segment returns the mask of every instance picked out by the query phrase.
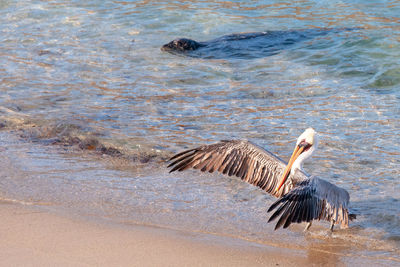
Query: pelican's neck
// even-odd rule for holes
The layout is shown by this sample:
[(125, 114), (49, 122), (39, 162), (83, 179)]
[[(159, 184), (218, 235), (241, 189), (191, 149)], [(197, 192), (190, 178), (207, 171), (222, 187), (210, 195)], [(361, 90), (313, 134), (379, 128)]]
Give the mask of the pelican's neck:
[(303, 171), (303, 163), (307, 158), (311, 157), (314, 152), (316, 149), (317, 144), (315, 143), (314, 145), (309, 148), (310, 149), (306, 151), (299, 155), (299, 156), (294, 162), (291, 168), (291, 173), (294, 174), (296, 170), (300, 170)]

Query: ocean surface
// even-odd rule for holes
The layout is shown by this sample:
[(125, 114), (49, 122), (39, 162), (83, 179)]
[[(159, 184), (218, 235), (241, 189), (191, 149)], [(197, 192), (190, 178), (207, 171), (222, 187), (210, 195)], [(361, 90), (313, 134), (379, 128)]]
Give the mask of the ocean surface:
[[(142, 224), (235, 237), (256, 242), (304, 250), (311, 259), (316, 252), (326, 252), (328, 259), (351, 265), (353, 256), (389, 265), (400, 265), (400, 3), (395, 1), (133, 1), (0, 1), (0, 200), (41, 206), (126, 224)], [(190, 171), (168, 174), (167, 159), (176, 152), (225, 139), (248, 139), (287, 160), (298, 136), (308, 127), (313, 127), (320, 135), (319, 149), (312, 159), (305, 163), (304, 170), (348, 190), (351, 196), (350, 208), (358, 217), (347, 230), (328, 231), (329, 223), (316, 222), (308, 233), (302, 233), (304, 225), (293, 225), (287, 230), (273, 231), (274, 224), (268, 224), (268, 207), (275, 199), (261, 190), (232, 177)], [(206, 56), (198, 57), (161, 51), (160, 47), (176, 38), (185, 37), (200, 41), (212, 40), (228, 34), (269, 31), (314, 31), (320, 29), (333, 29), (325, 35), (310, 35), (267, 53), (248, 52), (245, 45), (239, 45), (240, 56), (218, 56), (222, 50), (210, 50)]]

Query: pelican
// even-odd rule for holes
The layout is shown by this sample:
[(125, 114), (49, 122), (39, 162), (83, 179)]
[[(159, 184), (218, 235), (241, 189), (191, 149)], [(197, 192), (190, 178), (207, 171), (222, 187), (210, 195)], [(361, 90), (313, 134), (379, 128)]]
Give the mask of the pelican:
[(248, 141), (242, 140), (223, 140), (217, 143), (202, 146), (184, 151), (173, 156), (168, 168), (172, 167), (171, 171), (182, 171), (190, 168), (199, 169), (203, 172), (212, 172), (217, 171), (230, 176), (234, 175), (249, 183), (259, 187), (279, 199), (272, 204), (268, 212), (275, 210), (268, 222), (280, 217), (274, 229), (286, 228), (292, 223), (307, 222), (305, 232), (310, 228), (313, 220), (325, 220), (330, 222), (330, 230), (333, 231), (334, 225), (339, 224), (341, 228), (348, 228), (349, 220), (353, 220), (356, 216), (349, 213), (348, 206), (350, 197), (347, 191), (325, 180), (306, 174), (303, 169), (303, 162), (314, 153), (318, 145), (318, 134), (314, 129), (308, 128), (298, 137), (295, 148), (288, 164), (270, 152)]

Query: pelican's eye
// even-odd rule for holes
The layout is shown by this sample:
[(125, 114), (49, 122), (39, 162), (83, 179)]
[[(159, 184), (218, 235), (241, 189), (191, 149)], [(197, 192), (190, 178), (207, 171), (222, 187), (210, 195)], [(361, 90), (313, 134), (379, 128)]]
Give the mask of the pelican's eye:
[(304, 147), (303, 153), (304, 152), (308, 150), (312, 147), (312, 144), (309, 143), (304, 140), (303, 140), (297, 145), (300, 147)]

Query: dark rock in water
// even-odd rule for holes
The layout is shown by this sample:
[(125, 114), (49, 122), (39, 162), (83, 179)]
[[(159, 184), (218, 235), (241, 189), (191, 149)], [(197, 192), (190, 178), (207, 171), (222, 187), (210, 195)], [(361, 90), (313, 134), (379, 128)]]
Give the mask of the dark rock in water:
[(160, 50), (176, 54), (180, 54), (193, 57), (214, 59), (229, 58), (240, 58), (244, 59), (259, 58), (274, 55), (278, 53), (282, 50), (294, 45), (297, 43), (334, 32), (339, 32), (360, 29), (360, 28), (317, 28), (313, 29), (308, 29), (281, 31), (271, 31), (248, 33), (242, 33), (226, 35), (209, 41), (201, 42), (186, 38), (178, 38), (162, 46)]

